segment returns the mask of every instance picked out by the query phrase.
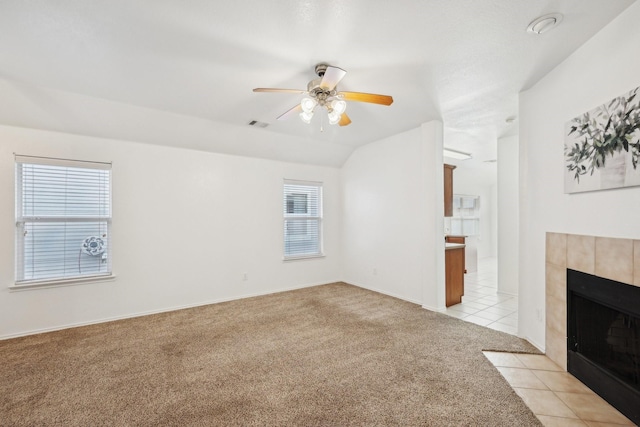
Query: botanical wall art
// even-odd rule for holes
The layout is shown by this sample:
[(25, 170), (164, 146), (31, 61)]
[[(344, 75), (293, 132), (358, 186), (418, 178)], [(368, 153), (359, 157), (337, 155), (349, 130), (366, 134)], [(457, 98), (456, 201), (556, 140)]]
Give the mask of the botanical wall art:
[(565, 160), (565, 193), (570, 193), (599, 190), (640, 185), (640, 104), (639, 87), (571, 120), (566, 124), (564, 152)]

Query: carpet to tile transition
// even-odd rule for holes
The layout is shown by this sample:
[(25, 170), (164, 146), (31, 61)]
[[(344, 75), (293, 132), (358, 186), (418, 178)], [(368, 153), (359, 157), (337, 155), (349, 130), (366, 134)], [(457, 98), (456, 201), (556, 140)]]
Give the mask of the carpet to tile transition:
[(417, 305), (342, 283), (322, 286), (25, 337), (0, 341), (0, 426), (87, 426), (91, 425), (246, 426), (529, 426), (541, 424), (482, 353), (483, 349), (517, 352), (538, 352), (533, 346), (516, 337), (423, 309)]

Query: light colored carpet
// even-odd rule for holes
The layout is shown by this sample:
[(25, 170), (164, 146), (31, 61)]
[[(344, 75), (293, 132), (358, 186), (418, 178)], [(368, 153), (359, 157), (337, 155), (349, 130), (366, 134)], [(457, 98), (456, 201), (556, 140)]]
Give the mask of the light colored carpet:
[(339, 282), (322, 286), (14, 339), (0, 342), (0, 426), (166, 425), (171, 426), (385, 426), (529, 426), (541, 424), (482, 353), (483, 349), (536, 353), (536, 348), (516, 337), (422, 309), (416, 305)]

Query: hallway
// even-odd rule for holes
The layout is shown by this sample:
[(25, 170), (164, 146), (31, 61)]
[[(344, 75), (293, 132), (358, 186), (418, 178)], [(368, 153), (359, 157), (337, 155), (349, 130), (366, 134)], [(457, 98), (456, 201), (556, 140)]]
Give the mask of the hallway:
[(477, 272), (465, 274), (464, 295), (461, 303), (448, 307), (444, 313), (451, 316), (470, 322), (514, 335), (517, 335), (518, 310), (518, 301), (517, 296), (498, 294), (497, 289), (497, 258), (491, 258), (478, 259), (478, 268)]

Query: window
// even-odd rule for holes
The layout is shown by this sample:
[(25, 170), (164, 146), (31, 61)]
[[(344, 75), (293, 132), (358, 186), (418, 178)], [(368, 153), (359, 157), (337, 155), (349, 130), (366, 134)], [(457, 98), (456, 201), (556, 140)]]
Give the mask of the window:
[(284, 201), (283, 205), (284, 221), (284, 259), (291, 259), (322, 256), (322, 184), (319, 183), (285, 180), (284, 185)]
[(479, 196), (467, 195), (461, 195), (453, 194), (453, 203), (454, 209), (453, 216), (451, 219), (451, 234), (458, 235), (475, 236), (480, 234), (480, 215)]
[(95, 276), (107, 276), (111, 274), (111, 261), (109, 240), (111, 223), (111, 164), (74, 161), (16, 155), (16, 285)]

